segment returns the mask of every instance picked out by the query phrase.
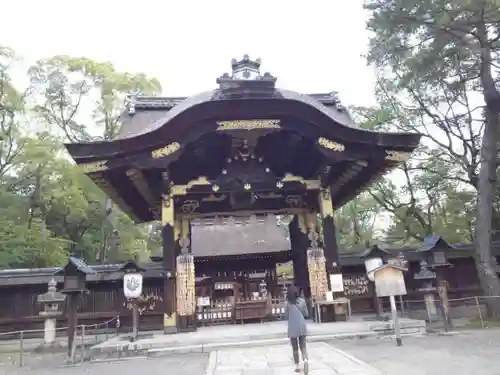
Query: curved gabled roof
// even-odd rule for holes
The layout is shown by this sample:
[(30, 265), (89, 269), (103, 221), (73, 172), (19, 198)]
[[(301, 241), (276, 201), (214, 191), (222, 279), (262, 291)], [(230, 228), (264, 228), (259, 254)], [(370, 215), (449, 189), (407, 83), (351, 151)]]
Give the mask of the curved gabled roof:
[(276, 78), (268, 73), (260, 74), (260, 60), (253, 61), (246, 54), (241, 61), (232, 60), (232, 74), (225, 74), (217, 79), (218, 88), (186, 98), (160, 98), (129, 96), (128, 111), (121, 116), (123, 125), (116, 139), (112, 141), (74, 144), (67, 144), (68, 151), (76, 159), (88, 159), (108, 157), (158, 146), (166, 142), (182, 142), (191, 127), (199, 127), (192, 132), (199, 134), (214, 130), (217, 121), (282, 117), (311, 126), (312, 137), (327, 136), (340, 141), (367, 143), (394, 149), (413, 149), (419, 144), (420, 136), (416, 134), (381, 133), (360, 128), (341, 104), (335, 92), (327, 94), (304, 94), (275, 87)]
[[(161, 127), (180, 114), (199, 104), (210, 101), (214, 96), (216, 90), (211, 90), (194, 95), (180, 102), (166, 111), (161, 111), (161, 117), (152, 122), (139, 125), (133, 121), (124, 121), (121, 129), (116, 139), (123, 139), (134, 138), (154, 131)], [(130, 116), (136, 116), (134, 114)]]
[[(121, 139), (134, 138), (154, 131), (169, 123), (174, 118), (184, 112), (200, 104), (208, 102), (216, 102), (220, 90), (212, 90), (203, 92), (187, 98), (181, 101), (177, 99), (174, 103), (167, 98), (158, 98), (154, 100), (147, 98), (148, 103), (151, 107), (141, 106), (142, 111), (149, 109), (152, 115), (153, 121), (143, 124), (138, 124), (130, 119), (139, 114), (126, 115), (122, 116), (123, 125), (116, 139)], [(335, 93), (329, 94), (302, 94), (294, 91), (281, 89), (276, 89), (276, 97), (269, 100), (291, 100), (303, 103), (321, 112), (329, 117), (338, 124), (351, 128), (359, 129), (359, 125), (356, 124), (345, 108), (338, 104), (338, 99), (331, 99), (336, 97)], [(138, 105), (142, 98), (136, 98)]]

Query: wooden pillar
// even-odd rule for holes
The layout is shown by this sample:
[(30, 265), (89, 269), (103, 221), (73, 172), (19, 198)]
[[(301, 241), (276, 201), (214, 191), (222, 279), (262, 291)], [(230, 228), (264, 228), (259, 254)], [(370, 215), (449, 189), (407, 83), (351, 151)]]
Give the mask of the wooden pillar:
[(294, 284), (298, 286), (298, 283), (300, 272), (299, 264), (300, 260), (297, 249), (297, 243), (298, 239), (297, 234), (296, 216), (290, 222), (288, 226), (289, 230), (290, 242), (292, 253), (292, 261), (294, 280)]
[(334, 210), (331, 195), (330, 188), (323, 188), (319, 194), (319, 204), (321, 212), (322, 220), (323, 244), (324, 252), (326, 260), (326, 269), (328, 274), (337, 273), (340, 269), (340, 257), (336, 237), (336, 230), (334, 222)]
[(294, 275), (294, 284), (303, 291), (305, 298), (310, 298), (310, 288), (307, 263), (307, 252), (309, 241), (307, 235), (307, 227), (305, 218), (303, 214), (297, 214), (289, 225), (292, 252)]
[(75, 336), (77, 324), (77, 299), (80, 294), (72, 293), (67, 293), (66, 303), (67, 325), (68, 323), (67, 334), (68, 338), (67, 351), (68, 359), (72, 361), (74, 357), (73, 358), (73, 353), (75, 345)]
[(164, 280), (163, 299), (164, 297), (164, 326), (165, 332), (176, 332), (176, 301), (176, 289), (175, 285), (176, 267), (176, 257), (175, 250), (176, 246), (175, 231), (174, 203), (173, 196), (164, 194), (162, 202), (162, 248), (163, 258)]

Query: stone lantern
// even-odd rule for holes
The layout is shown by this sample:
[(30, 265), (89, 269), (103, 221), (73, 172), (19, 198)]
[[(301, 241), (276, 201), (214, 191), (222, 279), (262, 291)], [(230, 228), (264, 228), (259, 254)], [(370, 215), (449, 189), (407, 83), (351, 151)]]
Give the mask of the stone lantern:
[(38, 315), (45, 317), (44, 328), (44, 341), (43, 348), (49, 348), (54, 346), (56, 341), (56, 317), (62, 314), (61, 307), (66, 297), (64, 294), (56, 291), (57, 282), (53, 279), (51, 279), (48, 284), (48, 290), (46, 293), (39, 295), (37, 299), (39, 303), (43, 305), (43, 310)]
[(424, 293), (424, 297), (425, 305), (429, 322), (430, 323), (436, 318), (437, 312), (435, 301), (435, 293), (437, 289), (435, 285), (436, 279), (436, 273), (428, 268), (426, 259), (420, 262), (420, 271), (414, 275), (414, 280), (419, 280), (421, 284), (417, 291)]
[(452, 322), (449, 305), (448, 294), (447, 292), (448, 288), (445, 271), (448, 268), (452, 267), (452, 264), (447, 261), (447, 253), (455, 248), (439, 236), (430, 236), (425, 238), (422, 245), (416, 252), (419, 253), (423, 253), (424, 259), (427, 263), (427, 268), (433, 271), (436, 276), (436, 280), (437, 294), (440, 301), (440, 307), (444, 322), (445, 331), (452, 329)]
[(427, 267), (434, 270), (437, 269), (443, 269), (448, 268), (452, 266), (447, 260), (447, 251), (456, 249), (439, 236), (431, 236), (424, 238), (423, 244), (416, 252), (424, 253), (424, 257), (427, 263)]

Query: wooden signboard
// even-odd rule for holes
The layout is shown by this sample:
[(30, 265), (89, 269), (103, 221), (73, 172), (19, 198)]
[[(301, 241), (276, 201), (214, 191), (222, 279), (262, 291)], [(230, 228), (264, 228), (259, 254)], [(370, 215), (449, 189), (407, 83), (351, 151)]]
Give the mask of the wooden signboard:
[(344, 290), (344, 284), (343, 275), (341, 274), (330, 274), (330, 279), (331, 291), (334, 292), (343, 292)]
[(407, 294), (403, 272), (404, 272), (404, 268), (397, 267), (387, 264), (373, 271), (376, 293), (377, 297), (383, 297), (405, 295)]

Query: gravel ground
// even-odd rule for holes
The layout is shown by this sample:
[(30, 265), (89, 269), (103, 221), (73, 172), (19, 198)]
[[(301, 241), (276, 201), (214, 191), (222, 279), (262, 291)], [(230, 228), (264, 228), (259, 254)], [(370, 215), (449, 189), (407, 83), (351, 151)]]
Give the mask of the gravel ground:
[(498, 363), (498, 355), (500, 348), (500, 329), (490, 329), (437, 336), (420, 336), (403, 338), (403, 347), (396, 347), (394, 340), (375, 338), (352, 340), (335, 340), (328, 343), (370, 364), (379, 370), (385, 375), (431, 375), (441, 374), (464, 375), (500, 375), (500, 367)]
[(33, 374), (40, 375), (91, 375), (161, 375), (169, 374), (182, 375), (203, 375), (208, 361), (208, 353), (193, 354), (173, 355), (169, 357), (154, 358), (148, 359), (138, 358), (120, 361), (105, 363), (85, 363), (81, 366), (69, 367), (62, 366), (64, 356), (53, 356), (49, 358), (46, 356), (41, 356), (38, 360), (30, 359), (27, 361), (26, 366), (21, 368), (11, 363), (0, 363), (0, 375), (29, 375)]

